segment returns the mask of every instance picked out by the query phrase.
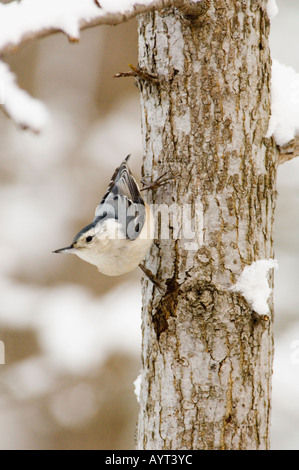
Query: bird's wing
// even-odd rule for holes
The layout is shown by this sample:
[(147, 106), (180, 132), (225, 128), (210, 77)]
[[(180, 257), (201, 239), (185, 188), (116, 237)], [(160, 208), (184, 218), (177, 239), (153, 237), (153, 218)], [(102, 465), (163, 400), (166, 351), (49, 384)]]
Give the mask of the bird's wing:
[(144, 202), (137, 183), (129, 168), (127, 163), (130, 156), (129, 154), (117, 169), (116, 169), (106, 192), (102, 200), (96, 209), (94, 222), (98, 222), (102, 219), (111, 218), (116, 218), (123, 226), (123, 230), (127, 238), (136, 239), (141, 231), (145, 221), (145, 209)]
[(117, 167), (113, 175), (107, 190), (100, 204), (102, 204), (109, 199), (113, 198), (119, 195), (125, 196), (134, 203), (139, 203), (143, 204), (143, 200), (141, 196), (139, 188), (137, 183), (129, 168), (127, 163), (130, 157), (129, 154), (119, 167)]

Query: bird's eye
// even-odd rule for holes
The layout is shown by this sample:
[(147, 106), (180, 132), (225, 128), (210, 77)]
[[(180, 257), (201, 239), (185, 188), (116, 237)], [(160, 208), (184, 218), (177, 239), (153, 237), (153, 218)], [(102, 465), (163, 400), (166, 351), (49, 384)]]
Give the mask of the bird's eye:
[(88, 243), (92, 241), (93, 237), (92, 236), (88, 236), (87, 238), (86, 236), (86, 242)]

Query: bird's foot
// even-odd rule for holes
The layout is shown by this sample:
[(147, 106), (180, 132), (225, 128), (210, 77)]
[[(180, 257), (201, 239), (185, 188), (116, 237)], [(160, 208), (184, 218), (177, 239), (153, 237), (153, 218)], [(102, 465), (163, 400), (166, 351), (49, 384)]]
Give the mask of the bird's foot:
[(151, 183), (147, 184), (146, 181), (142, 180), (141, 181), (141, 182), (144, 186), (139, 190), (141, 191), (153, 189), (155, 189), (161, 186), (163, 186), (169, 183), (170, 181), (175, 180), (175, 179), (177, 176), (177, 174), (169, 176), (166, 177), (167, 173), (166, 171), (165, 173), (164, 173)]

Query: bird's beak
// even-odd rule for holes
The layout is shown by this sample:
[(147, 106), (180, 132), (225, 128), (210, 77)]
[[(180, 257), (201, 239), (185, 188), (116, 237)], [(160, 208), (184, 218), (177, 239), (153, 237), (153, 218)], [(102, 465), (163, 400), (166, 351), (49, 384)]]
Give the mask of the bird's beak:
[(71, 245), (70, 246), (55, 250), (55, 251), (52, 252), (55, 253), (74, 253), (75, 250), (73, 244)]

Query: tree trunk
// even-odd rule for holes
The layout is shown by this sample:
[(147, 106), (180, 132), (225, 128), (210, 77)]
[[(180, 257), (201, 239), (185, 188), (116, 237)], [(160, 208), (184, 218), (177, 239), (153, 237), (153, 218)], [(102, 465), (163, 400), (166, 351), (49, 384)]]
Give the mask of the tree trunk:
[(139, 15), (139, 66), (148, 72), (157, 74), (157, 80), (138, 79), (141, 96), (143, 139), (145, 156), (143, 175), (154, 179), (165, 172), (177, 176), (166, 184), (148, 192), (148, 202), (181, 208), (181, 213), (191, 204), (193, 216), (197, 217), (195, 240), (190, 240), (186, 234), (186, 218), (178, 217), (178, 228), (170, 214), (170, 239), (163, 235), (161, 225), (164, 214), (157, 218), (158, 236), (146, 261), (146, 267), (151, 270), (165, 287), (164, 293), (148, 280), (143, 281), (143, 325), (142, 376), (137, 446), (141, 449), (264, 449), (269, 447), (269, 429), (273, 348), (272, 327), (273, 313), (266, 319), (255, 314), (248, 302), (239, 294), (232, 292), (231, 288), (245, 266), (257, 260), (273, 257), (273, 221), (276, 193), (276, 169), (277, 151), (273, 139), (265, 139), (270, 113), (270, 88), (271, 62), (268, 39), (269, 27), (265, 1), (210, 0), (196, 4), (192, 8), (182, 7)]

